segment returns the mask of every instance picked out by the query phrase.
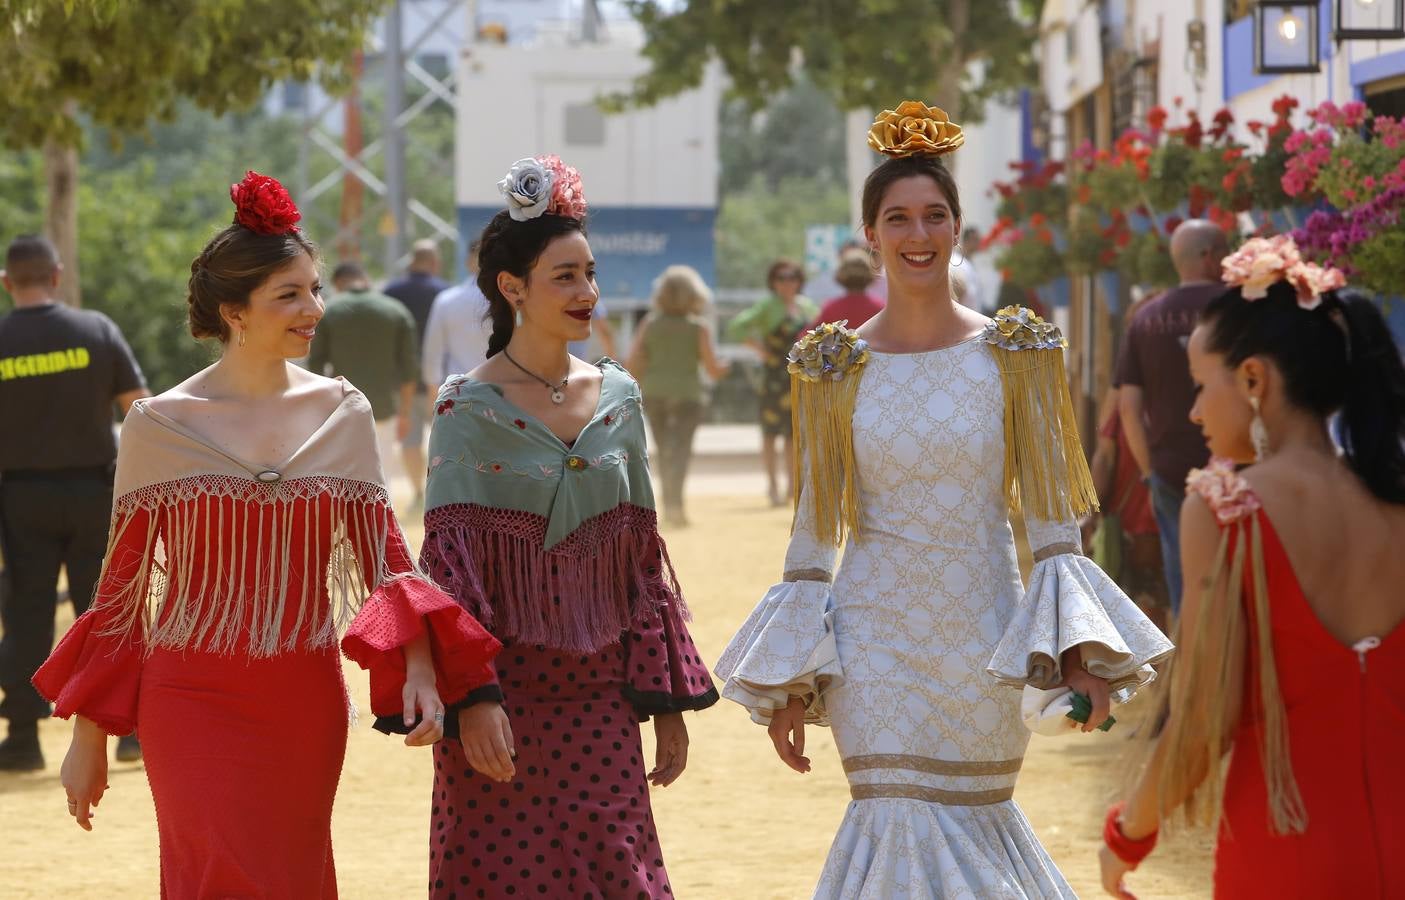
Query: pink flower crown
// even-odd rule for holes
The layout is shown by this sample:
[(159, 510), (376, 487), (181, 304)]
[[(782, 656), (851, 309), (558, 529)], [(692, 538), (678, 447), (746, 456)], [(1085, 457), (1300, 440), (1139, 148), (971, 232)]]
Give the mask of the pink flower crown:
[(506, 177), (498, 183), (499, 190), (505, 197), (509, 214), (515, 221), (526, 221), (547, 213), (583, 221), (588, 208), (583, 193), (582, 181), (578, 170), (565, 164), (556, 154), (522, 159), (514, 163)]
[(1298, 305), (1307, 310), (1318, 308), (1324, 293), (1344, 287), (1346, 282), (1343, 272), (1333, 267), (1324, 267), (1303, 260), (1296, 244), (1290, 236), (1280, 235), (1270, 238), (1252, 238), (1222, 262), (1223, 282), (1240, 288), (1245, 301), (1253, 301), (1266, 297), (1270, 285), (1285, 279), (1296, 288)]

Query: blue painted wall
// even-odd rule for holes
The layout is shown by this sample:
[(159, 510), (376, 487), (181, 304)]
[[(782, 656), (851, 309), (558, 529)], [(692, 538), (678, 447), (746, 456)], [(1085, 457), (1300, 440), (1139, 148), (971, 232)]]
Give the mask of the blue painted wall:
[[(694, 267), (711, 287), (715, 285), (714, 229), (717, 210), (710, 208), (629, 208), (591, 207), (587, 224), (591, 246), (597, 262), (597, 279), (602, 298), (647, 300), (654, 280), (668, 265), (682, 264)], [(457, 213), (460, 238), (460, 260), (464, 258), (468, 244), (502, 207), (460, 206)], [(465, 275), (460, 261), (460, 278)]]

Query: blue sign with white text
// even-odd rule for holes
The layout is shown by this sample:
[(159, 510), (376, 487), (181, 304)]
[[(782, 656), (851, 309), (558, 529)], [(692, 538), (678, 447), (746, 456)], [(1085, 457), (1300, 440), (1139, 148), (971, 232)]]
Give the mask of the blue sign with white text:
[[(654, 280), (669, 265), (693, 266), (710, 286), (715, 286), (714, 233), (716, 210), (712, 208), (591, 207), (587, 221), (588, 238), (597, 264), (597, 282), (604, 300), (632, 299), (642, 301), (649, 298)], [(461, 260), (469, 243), (503, 207), (464, 206), (458, 208)]]

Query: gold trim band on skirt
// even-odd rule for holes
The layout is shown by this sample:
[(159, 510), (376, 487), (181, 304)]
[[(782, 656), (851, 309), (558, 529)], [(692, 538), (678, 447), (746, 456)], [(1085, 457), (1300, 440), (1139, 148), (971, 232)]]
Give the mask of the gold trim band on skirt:
[(1059, 555), (1069, 554), (1082, 555), (1080, 546), (1074, 542), (1059, 542), (1041, 548), (1033, 553), (1033, 561), (1037, 563)]
[(873, 799), (909, 799), (954, 806), (972, 806), (991, 805), (1009, 800), (1013, 797), (1014, 787), (1010, 787), (976, 792), (954, 791), (917, 785), (895, 784), (866, 784), (862, 785), (851, 785), (851, 795), (854, 800)]
[(846, 773), (876, 769), (897, 769), (915, 771), (931, 774), (953, 776), (985, 776), (1017, 773), (1022, 766), (1023, 758), (984, 761), (972, 760), (943, 760), (908, 754), (871, 754), (850, 757), (843, 759), (843, 768)]
[(791, 583), (801, 581), (811, 581), (829, 584), (833, 579), (832, 573), (825, 569), (819, 568), (804, 568), (784, 572), (782, 582)]

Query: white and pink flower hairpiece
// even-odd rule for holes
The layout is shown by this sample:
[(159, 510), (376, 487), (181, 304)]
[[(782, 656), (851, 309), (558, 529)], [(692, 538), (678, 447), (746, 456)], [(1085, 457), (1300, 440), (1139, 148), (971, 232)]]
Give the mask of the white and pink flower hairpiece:
[(1318, 308), (1324, 293), (1344, 287), (1346, 282), (1343, 272), (1333, 267), (1324, 267), (1303, 260), (1294, 240), (1285, 234), (1268, 238), (1252, 238), (1222, 262), (1223, 280), (1228, 285), (1239, 287), (1246, 302), (1265, 298), (1270, 286), (1282, 279), (1296, 288), (1298, 305), (1307, 310)]
[(508, 212), (514, 221), (527, 221), (546, 213), (581, 220), (587, 215), (587, 205), (583, 193), (581, 176), (576, 168), (566, 165), (556, 154), (522, 159), (514, 163), (506, 177), (498, 183), (499, 190), (506, 197)]

